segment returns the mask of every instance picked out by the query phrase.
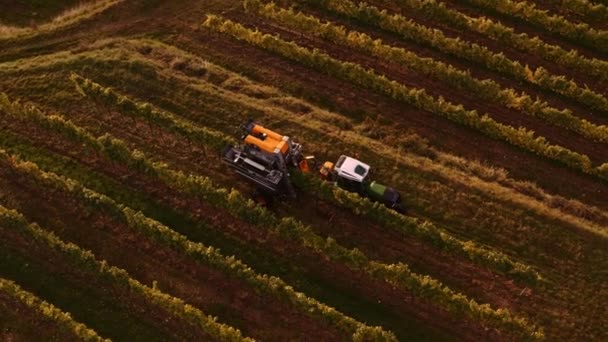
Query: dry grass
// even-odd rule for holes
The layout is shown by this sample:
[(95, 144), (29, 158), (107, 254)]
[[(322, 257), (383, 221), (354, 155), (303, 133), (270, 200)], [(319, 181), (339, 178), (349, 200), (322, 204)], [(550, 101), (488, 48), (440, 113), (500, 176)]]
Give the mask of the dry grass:
[(98, 14), (115, 5), (123, 1), (124, 0), (100, 0), (92, 2), (83, 3), (76, 6), (63, 12), (47, 23), (32, 27), (21, 27), (6, 25), (0, 25), (0, 40), (13, 39), (18, 39), (35, 36), (39, 34), (51, 32), (61, 28), (69, 26)]
[[(409, 151), (405, 153), (394, 147), (367, 136), (364, 129), (355, 125), (343, 116), (327, 111), (308, 103), (306, 112), (293, 115), (292, 108), (284, 103), (302, 103), (302, 101), (281, 92), (275, 88), (259, 84), (186, 52), (156, 41), (115, 39), (98, 42), (95, 46), (95, 50), (72, 54), (64, 52), (0, 64), (0, 71), (37, 68), (77, 61), (84, 58), (91, 58), (97, 60), (127, 60), (153, 64), (165, 76), (182, 80), (193, 89), (198, 89), (212, 87), (219, 97), (224, 97), (228, 101), (236, 101), (263, 112), (279, 121), (283, 121), (287, 118), (293, 118), (299, 126), (322, 136), (331, 136), (351, 146), (358, 146), (379, 156), (389, 156), (397, 167), (416, 170), (423, 173), (438, 176), (445, 181), (467, 188), (471, 192), (480, 192), (495, 200), (529, 210), (540, 216), (562, 222), (597, 235), (603, 238), (608, 238), (608, 230), (593, 219), (605, 220), (608, 214), (601, 209), (570, 199), (547, 193), (534, 184), (515, 180), (508, 177), (508, 173), (503, 169), (491, 167), (475, 161), (467, 160), (427, 147), (432, 153), (426, 154), (419, 151)], [(203, 77), (193, 77), (174, 72), (177, 69), (189, 69), (193, 66), (206, 70)], [(394, 178), (395, 186), (404, 180)], [(243, 89), (254, 90), (255, 94), (249, 94)], [(344, 125), (351, 128), (344, 131)], [(419, 149), (425, 149), (423, 143)]]

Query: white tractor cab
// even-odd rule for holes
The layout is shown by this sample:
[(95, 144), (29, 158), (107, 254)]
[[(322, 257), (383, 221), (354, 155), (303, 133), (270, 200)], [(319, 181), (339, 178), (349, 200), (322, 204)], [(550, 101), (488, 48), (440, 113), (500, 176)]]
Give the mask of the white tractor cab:
[(320, 171), (322, 177), (335, 182), (340, 187), (348, 191), (357, 193), (374, 201), (382, 203), (386, 206), (403, 214), (406, 210), (402, 207), (400, 194), (393, 188), (383, 185), (375, 181), (369, 181), (369, 177), (371, 169), (369, 165), (349, 156), (342, 155), (335, 164), (329, 162), (325, 162)]

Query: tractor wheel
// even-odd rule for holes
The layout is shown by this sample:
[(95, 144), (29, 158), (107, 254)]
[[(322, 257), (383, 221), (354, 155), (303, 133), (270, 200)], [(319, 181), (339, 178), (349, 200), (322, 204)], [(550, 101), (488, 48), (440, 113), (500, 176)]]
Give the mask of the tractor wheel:
[(265, 192), (260, 190), (257, 190), (253, 193), (252, 198), (256, 203), (257, 204), (263, 207), (268, 208), (272, 205), (273, 201), (273, 196)]
[(404, 206), (400, 203), (397, 203), (393, 205), (392, 209), (401, 214), (406, 214), (406, 210)]

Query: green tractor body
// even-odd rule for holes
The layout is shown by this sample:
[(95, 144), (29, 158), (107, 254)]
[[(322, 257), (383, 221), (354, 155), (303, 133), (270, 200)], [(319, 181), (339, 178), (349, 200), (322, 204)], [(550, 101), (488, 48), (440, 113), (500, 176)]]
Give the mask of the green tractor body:
[(387, 187), (375, 181), (365, 184), (367, 185), (365, 189), (366, 189), (367, 196), (376, 201), (383, 201)]
[(401, 204), (401, 198), (399, 193), (394, 189), (374, 181), (369, 182), (370, 166), (356, 159), (342, 155), (335, 164), (332, 176), (333, 180), (342, 188), (348, 191), (355, 192), (376, 202), (382, 203), (386, 206), (400, 213), (404, 213), (405, 211)]

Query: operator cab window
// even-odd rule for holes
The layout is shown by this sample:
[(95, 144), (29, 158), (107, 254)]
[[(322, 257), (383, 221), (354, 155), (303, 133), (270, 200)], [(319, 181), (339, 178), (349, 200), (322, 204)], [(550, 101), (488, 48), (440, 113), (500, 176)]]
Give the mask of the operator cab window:
[(357, 174), (363, 177), (366, 173), (366, 169), (362, 166), (358, 164), (353, 171)]
[(346, 159), (345, 156), (341, 156), (337, 162), (335, 166), (337, 168), (341, 168), (341, 167), (345, 160)]

